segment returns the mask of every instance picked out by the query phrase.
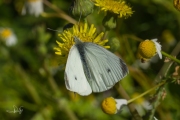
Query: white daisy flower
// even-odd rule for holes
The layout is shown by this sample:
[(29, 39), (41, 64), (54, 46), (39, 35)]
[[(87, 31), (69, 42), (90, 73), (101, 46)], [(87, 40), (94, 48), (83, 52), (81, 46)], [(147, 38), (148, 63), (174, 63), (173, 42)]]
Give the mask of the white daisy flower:
[(109, 97), (105, 99), (104, 99), (101, 105), (102, 107), (102, 109), (105, 113), (110, 114), (115, 114), (119, 111), (120, 111), (123, 105), (127, 105), (127, 100), (125, 99), (114, 99), (113, 97)]
[(29, 14), (34, 15), (37, 17), (44, 11), (43, 8), (43, 1), (41, 0), (26, 0), (25, 4), (22, 11), (22, 15), (25, 15), (28, 11)]
[(141, 61), (146, 61), (150, 59), (157, 54), (159, 55), (160, 59), (162, 59), (161, 47), (163, 46), (159, 45), (161, 44), (157, 42), (157, 39), (154, 39), (150, 40), (146, 40), (140, 43), (138, 49), (138, 53), (137, 55), (139, 59), (140, 57)]
[(5, 42), (7, 46), (12, 46), (16, 44), (17, 43), (17, 39), (15, 34), (13, 33), (11, 29), (7, 28), (0, 28), (0, 38), (5, 41)]
[[(141, 97), (133, 101), (136, 109), (141, 116), (145, 115), (146, 111), (151, 110), (153, 107), (150, 102), (143, 97)], [(138, 93), (134, 93), (133, 96), (133, 98), (136, 98), (141, 95)]]
[(146, 110), (147, 111), (152, 109), (152, 106), (149, 101), (143, 101), (142, 103), (136, 104), (135, 103), (135, 107), (139, 114), (142, 116), (146, 114)]

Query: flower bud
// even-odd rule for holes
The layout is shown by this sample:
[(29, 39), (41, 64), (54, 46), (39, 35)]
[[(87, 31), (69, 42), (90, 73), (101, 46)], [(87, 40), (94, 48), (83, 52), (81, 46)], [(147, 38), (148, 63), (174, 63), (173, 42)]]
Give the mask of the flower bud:
[(117, 51), (120, 46), (120, 42), (118, 38), (114, 37), (111, 37), (109, 40), (108, 44), (112, 47), (110, 48), (112, 52), (113, 52)]
[(90, 1), (92, 0), (74, 0), (73, 4), (71, 8), (71, 12), (74, 16), (81, 17), (79, 16), (86, 17), (87, 16), (93, 12), (93, 8), (94, 6), (93, 2)]
[(107, 13), (108, 14), (104, 17), (103, 22), (104, 27), (108, 30), (112, 29), (116, 27), (117, 20), (117, 16), (114, 15), (110, 13), (109, 14)]

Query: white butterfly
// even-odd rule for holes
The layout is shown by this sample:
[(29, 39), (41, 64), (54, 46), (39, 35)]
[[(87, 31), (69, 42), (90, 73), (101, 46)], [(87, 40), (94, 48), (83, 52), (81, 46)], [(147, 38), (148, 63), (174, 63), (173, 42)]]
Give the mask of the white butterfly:
[(64, 78), (65, 80), (66, 88), (71, 91), (75, 92), (83, 96), (91, 94), (93, 90), (93, 92), (102, 92), (107, 90), (113, 87), (114, 85), (128, 74), (128, 69), (125, 63), (118, 57), (104, 48), (100, 46), (90, 42), (84, 42), (80, 41), (80, 39), (76, 37), (74, 37), (75, 43), (71, 48), (69, 53), (68, 58), (66, 65)]

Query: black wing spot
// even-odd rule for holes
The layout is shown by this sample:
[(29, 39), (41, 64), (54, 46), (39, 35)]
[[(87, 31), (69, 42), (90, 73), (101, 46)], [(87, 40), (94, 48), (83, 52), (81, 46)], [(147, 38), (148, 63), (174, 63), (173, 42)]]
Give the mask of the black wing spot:
[(77, 80), (77, 77), (75, 75), (75, 80)]
[(112, 71), (108, 68), (107, 71), (109, 73)]

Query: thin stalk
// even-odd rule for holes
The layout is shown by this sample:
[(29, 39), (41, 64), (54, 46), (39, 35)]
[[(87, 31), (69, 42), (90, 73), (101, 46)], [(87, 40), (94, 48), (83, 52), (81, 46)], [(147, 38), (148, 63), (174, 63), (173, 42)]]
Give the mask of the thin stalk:
[(60, 109), (61, 107), (61, 111), (62, 109), (68, 116), (70, 120), (78, 120), (78, 119), (72, 110), (68, 107), (68, 103), (67, 102), (62, 100), (63, 99), (58, 99), (57, 102), (58, 105), (57, 105)]
[(147, 91), (146, 91), (138, 96), (128, 101), (128, 104), (143, 96), (151, 92), (158, 87), (166, 83), (165, 81), (155, 86)]
[(60, 15), (58, 16), (62, 16), (60, 17), (66, 20), (69, 22), (74, 24), (78, 22), (76, 20), (69, 16), (63, 11), (56, 6), (52, 4), (48, 1), (47, 0), (43, 0), (43, 3), (55, 11)]
[(35, 103), (40, 104), (41, 102), (41, 98), (40, 98), (38, 93), (37, 92), (36, 88), (34, 86), (31, 82), (30, 78), (29, 77), (26, 73), (21, 67), (19, 64), (15, 66), (15, 71), (17, 71), (21, 78), (21, 80), (23, 84), (29, 93), (30, 97), (31, 96)]
[(108, 35), (109, 31), (105, 29), (104, 34), (104, 35), (103, 39), (106, 39)]
[(162, 51), (161, 50), (162, 55), (163, 55), (178, 63), (179, 64), (180, 64), (180, 60), (176, 59), (175, 57), (168, 54)]
[(153, 104), (153, 108), (150, 112), (150, 114), (148, 118), (148, 120), (152, 120), (154, 117), (155, 112), (157, 107), (160, 103), (161, 102), (162, 94), (164, 86), (163, 85), (160, 87), (159, 88), (157, 91), (155, 95), (157, 96), (156, 100)]
[(59, 94), (58, 90), (59, 91), (58, 87), (55, 81), (51, 75), (50, 71), (48, 69), (46, 61), (44, 62), (44, 66), (43, 66), (47, 76), (47, 79), (51, 88), (52, 88), (53, 92), (57, 94), (58, 92)]
[(63, 101), (61, 95), (61, 94), (57, 85), (49, 70), (47, 66), (46, 61), (44, 63), (44, 70), (46, 71), (47, 77), (49, 83), (51, 88), (55, 94), (56, 96), (55, 97), (57, 100), (58, 108), (62, 110), (66, 113), (70, 120), (77, 120), (77, 118), (73, 111), (69, 108), (66, 102), (67, 101)]

